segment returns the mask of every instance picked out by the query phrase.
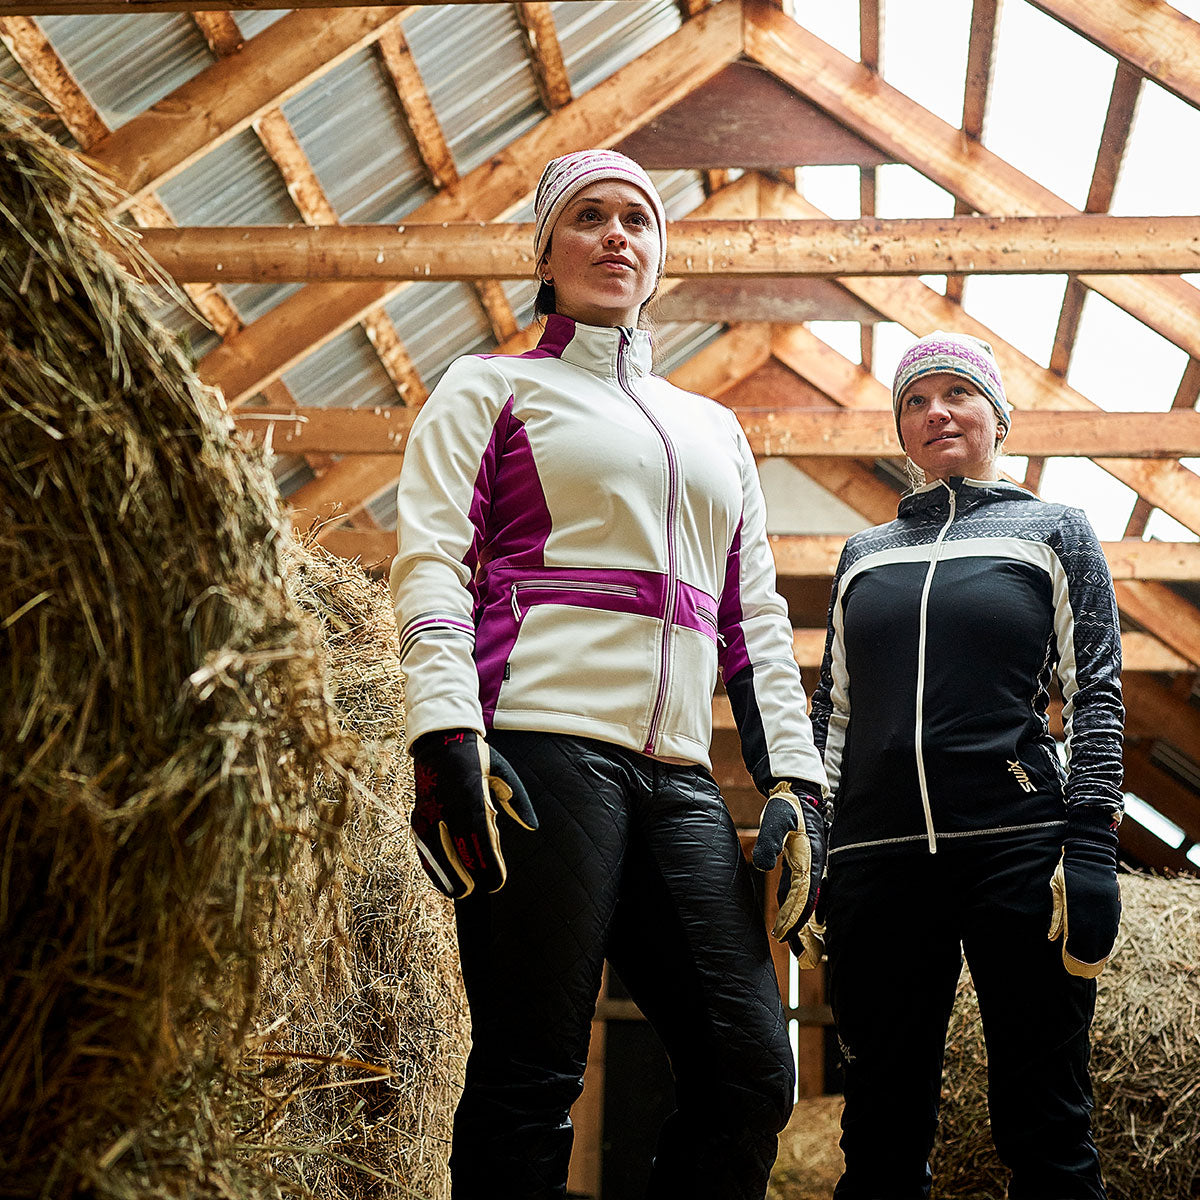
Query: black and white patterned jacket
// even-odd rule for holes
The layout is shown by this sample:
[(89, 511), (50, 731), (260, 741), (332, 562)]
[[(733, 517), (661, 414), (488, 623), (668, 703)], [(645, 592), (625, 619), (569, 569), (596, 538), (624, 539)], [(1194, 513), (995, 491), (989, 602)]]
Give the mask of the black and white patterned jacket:
[[(900, 500), (897, 520), (852, 535), (843, 551), (835, 579), (820, 684), (812, 699), (812, 723), (834, 795), (832, 854), (908, 848), (935, 850), (939, 842), (1011, 834), (1046, 835), (1064, 825), (1067, 805), (1097, 805), (1110, 815), (1123, 809), (1120, 633), (1111, 577), (1097, 537), (1080, 509), (1043, 501), (1009, 482), (954, 479), (926, 486)], [(1045, 717), (1053, 672), (1061, 684), (1067, 755), (1064, 771)]]

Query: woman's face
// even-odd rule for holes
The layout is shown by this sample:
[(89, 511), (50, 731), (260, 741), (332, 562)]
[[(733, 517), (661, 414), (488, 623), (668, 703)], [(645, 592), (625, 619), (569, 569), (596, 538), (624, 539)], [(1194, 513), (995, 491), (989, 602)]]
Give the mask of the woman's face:
[(542, 271), (543, 279), (554, 286), (556, 312), (586, 324), (610, 326), (635, 326), (640, 308), (657, 286), (660, 249), (656, 220), (645, 196), (635, 185), (608, 179), (586, 187), (569, 202), (554, 227)]
[(996, 412), (989, 400), (968, 380), (955, 374), (938, 373), (915, 380), (901, 396), (899, 428), (904, 448), (912, 462), (923, 471), (928, 480), (946, 479), (953, 475), (979, 479), (996, 479), (999, 475), (996, 461), (999, 424)]

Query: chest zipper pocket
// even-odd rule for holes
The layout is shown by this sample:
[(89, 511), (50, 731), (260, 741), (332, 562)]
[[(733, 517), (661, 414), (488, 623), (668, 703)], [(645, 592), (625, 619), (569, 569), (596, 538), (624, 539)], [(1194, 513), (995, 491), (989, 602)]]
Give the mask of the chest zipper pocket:
[[(527, 580), (513, 583), (511, 587), (511, 600), (514, 617), (519, 624), (522, 618), (520, 595), (522, 591), (545, 592), (571, 592), (589, 595), (607, 595), (637, 597), (637, 587), (632, 585), (598, 582), (592, 583), (568, 580)], [(527, 602), (526, 611), (531, 606)]]

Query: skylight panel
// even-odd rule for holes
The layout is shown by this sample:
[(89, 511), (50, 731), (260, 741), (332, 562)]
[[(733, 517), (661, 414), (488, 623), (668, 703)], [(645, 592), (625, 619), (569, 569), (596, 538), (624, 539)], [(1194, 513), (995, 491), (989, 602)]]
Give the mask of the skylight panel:
[(1137, 495), (1131, 489), (1088, 459), (1055, 457), (1046, 460), (1039, 491), (1043, 499), (1073, 506), (1085, 511), (1100, 540), (1121, 540)]
[(832, 3), (828, 0), (785, 0), (785, 11), (790, 13), (799, 24), (846, 56), (856, 61), (860, 60), (860, 30), (858, 4), (849, 2)]
[(1144, 533), (1145, 540), (1192, 542), (1200, 540), (1200, 536), (1160, 509), (1154, 509), (1148, 518)]
[(962, 120), (972, 6), (959, 0), (885, 0), (882, 16), (882, 73), (887, 82), (953, 126), (960, 127)]
[(837, 351), (844, 357), (854, 363), (861, 363), (861, 327), (857, 322), (841, 321), (812, 321), (807, 324), (810, 331), (824, 343)]
[(917, 339), (917, 335), (895, 322), (884, 321), (875, 324), (875, 332), (872, 371), (890, 390), (896, 369), (903, 354)]
[(1085, 205), (1115, 73), (1116, 60), (1058, 22), (1031, 7), (1025, 0), (1009, 0), (1001, 6), (991, 98), (983, 138), (984, 144), (1002, 158), (1079, 209)]
[[(1001, 338), (1041, 365), (1048, 366), (1066, 285), (1066, 277), (1059, 275), (976, 275), (969, 278), (964, 293), (964, 308), (976, 319)], [(1015, 404), (1020, 405), (1020, 397), (1014, 397)]]
[(942, 217), (952, 216), (954, 211), (954, 196), (909, 165), (901, 163), (884, 163), (877, 168), (876, 215), (888, 219)]
[(1101, 407), (1110, 411), (1164, 411), (1170, 408), (1188, 359), (1187, 353), (1096, 292), (1089, 292), (1086, 298), (1067, 380), (1071, 385)]
[(797, 186), (807, 200), (831, 219), (857, 219), (861, 211), (860, 173), (858, 167), (850, 165), (802, 166), (798, 172)]
[(1200, 146), (1200, 111), (1147, 80), (1143, 85), (1138, 108), (1110, 209), (1116, 215), (1179, 215), (1200, 213), (1200, 172), (1197, 168), (1195, 148)]

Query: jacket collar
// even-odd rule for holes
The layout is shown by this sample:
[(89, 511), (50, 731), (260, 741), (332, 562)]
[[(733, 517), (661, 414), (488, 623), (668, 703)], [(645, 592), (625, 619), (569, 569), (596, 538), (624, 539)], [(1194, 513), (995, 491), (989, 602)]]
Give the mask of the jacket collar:
[(627, 374), (636, 377), (650, 374), (652, 351), (649, 334), (645, 330), (622, 327), (600, 327), (582, 324), (568, 317), (552, 314), (547, 319), (545, 329), (536, 348), (542, 354), (557, 357), (598, 375), (616, 377), (618, 364), (624, 350)]
[(898, 515), (903, 516), (928, 510), (948, 507), (951, 494), (956, 495), (958, 506), (969, 507), (991, 500), (1031, 499), (1034, 494), (1017, 485), (1004, 480), (977, 480), (964, 477), (951, 476), (948, 480), (935, 480), (902, 497), (898, 507)]

